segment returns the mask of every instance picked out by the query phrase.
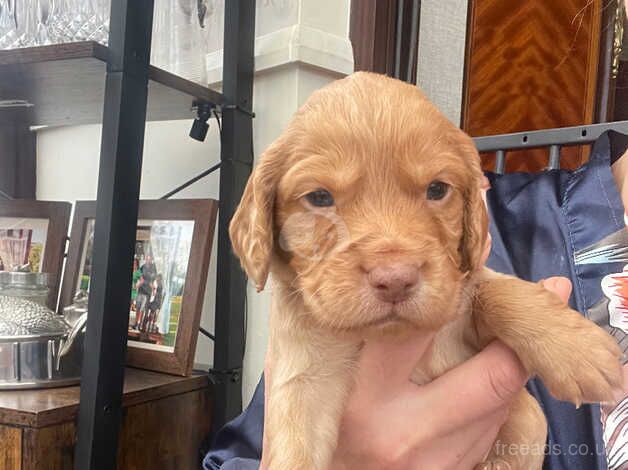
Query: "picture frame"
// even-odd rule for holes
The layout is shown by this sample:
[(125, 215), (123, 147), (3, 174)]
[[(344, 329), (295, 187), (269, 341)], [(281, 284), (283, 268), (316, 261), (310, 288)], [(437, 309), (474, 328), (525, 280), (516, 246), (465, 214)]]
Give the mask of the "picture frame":
[[(18, 265), (31, 264), (32, 271), (47, 273), (51, 276), (50, 281), (47, 305), (52, 311), (56, 310), (67, 239), (69, 222), (72, 205), (67, 202), (45, 201), (17, 199), (15, 200), (0, 200), (0, 261), (0, 270), (11, 269), (4, 265), (12, 264)], [(19, 244), (24, 246), (16, 250), (15, 246), (17, 241), (24, 241)], [(11, 258), (24, 258), (19, 260)], [(12, 248), (8, 248), (9, 242)], [(2, 260), (3, 256), (8, 260)]]
[[(130, 300), (127, 362), (128, 366), (185, 376), (192, 372), (218, 207), (218, 201), (210, 199), (178, 199), (174, 200), (139, 200), (138, 223)], [(96, 201), (78, 201), (75, 205), (67, 262), (59, 305), (60, 310), (71, 304), (77, 291), (89, 291), (89, 277), (91, 273), (91, 247), (96, 210)]]

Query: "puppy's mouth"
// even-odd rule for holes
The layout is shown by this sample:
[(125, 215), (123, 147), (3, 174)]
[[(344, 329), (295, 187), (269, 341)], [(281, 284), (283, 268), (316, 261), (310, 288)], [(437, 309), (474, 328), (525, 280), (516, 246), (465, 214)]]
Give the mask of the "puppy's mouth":
[(417, 299), (411, 295), (409, 298), (394, 302), (386, 302), (378, 301), (375, 308), (371, 312), (370, 319), (365, 319), (357, 328), (374, 328), (379, 329), (382, 327), (387, 327), (399, 324), (399, 325), (416, 326), (417, 306)]
[(363, 323), (360, 327), (364, 328), (375, 327), (379, 327), (407, 321), (407, 320), (399, 316), (393, 309), (392, 311), (383, 317), (379, 318)]

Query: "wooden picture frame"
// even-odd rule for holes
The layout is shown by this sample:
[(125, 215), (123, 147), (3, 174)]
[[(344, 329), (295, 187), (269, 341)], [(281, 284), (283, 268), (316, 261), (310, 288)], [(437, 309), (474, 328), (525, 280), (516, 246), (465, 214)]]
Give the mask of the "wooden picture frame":
[[(71, 210), (71, 204), (67, 202), (42, 201), (21, 199), (14, 200), (0, 200), (0, 218), (47, 220), (45, 243), (40, 271), (51, 275), (50, 292), (48, 298), (47, 305), (52, 311), (56, 309), (67, 238), (68, 228)], [(6, 228), (0, 225), (0, 229)]]
[[(140, 251), (145, 265), (134, 267), (134, 276), (140, 271), (138, 280), (130, 286), (130, 291), (137, 292), (135, 299), (131, 294), (129, 314), (136, 324), (140, 322), (139, 317), (144, 315), (144, 320), (138, 328), (137, 337), (130, 320), (127, 360), (129, 366), (184, 376), (190, 374), (192, 370), (208, 271), (218, 206), (218, 202), (210, 199), (179, 199), (175, 200), (140, 200), (138, 215), (138, 237), (136, 241), (135, 258), (140, 259)], [(96, 201), (78, 201), (75, 206), (68, 257), (61, 294), (60, 309), (71, 304), (78, 287), (85, 282), (90, 239), (96, 214)], [(165, 226), (169, 231), (178, 230), (175, 245), (179, 248), (182, 230), (188, 235), (183, 240), (184, 247), (175, 254), (153, 258), (153, 230), (164, 230)], [(168, 311), (167, 325), (163, 330), (156, 326), (155, 315), (161, 320), (162, 308), (157, 307), (157, 313), (147, 310), (147, 294), (139, 301), (141, 285), (146, 285), (144, 280), (147, 265), (151, 268), (153, 274), (145, 276), (150, 279), (153, 286), (151, 300), (159, 297), (159, 305)], [(175, 297), (181, 297), (176, 305), (180, 308), (176, 322), (173, 345), (164, 346), (172, 337), (171, 311)], [(177, 270), (185, 273), (179, 295), (171, 295), (173, 279), (182, 279), (171, 274)], [(187, 263), (175, 269), (175, 259), (180, 260), (187, 254)], [(162, 286), (161, 295), (155, 295), (157, 282)], [(146, 328), (146, 318), (149, 314), (154, 316)], [(139, 239), (148, 231), (150, 239)], [(172, 235), (163, 239), (172, 240)], [(158, 259), (170, 261), (161, 263)]]

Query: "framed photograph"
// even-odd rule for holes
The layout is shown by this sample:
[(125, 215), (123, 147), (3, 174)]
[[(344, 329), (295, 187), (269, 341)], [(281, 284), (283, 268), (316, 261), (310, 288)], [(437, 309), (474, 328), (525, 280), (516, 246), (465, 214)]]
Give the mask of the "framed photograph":
[(71, 204), (66, 202), (58, 202), (27, 200), (0, 200), (0, 271), (25, 270), (35, 272), (41, 272), (50, 274), (50, 292), (47, 303), (48, 307), (55, 311), (57, 303), (61, 273), (64, 258), (68, 227), (71, 210)]
[[(191, 373), (199, 328), (218, 204), (216, 200), (140, 200), (130, 292), (127, 364), (131, 366), (179, 375), (187, 375)], [(76, 293), (81, 291), (89, 293), (92, 264), (93, 241), (96, 211), (96, 202), (76, 202), (70, 241), (70, 245), (62, 289), (60, 308), (70, 305)]]

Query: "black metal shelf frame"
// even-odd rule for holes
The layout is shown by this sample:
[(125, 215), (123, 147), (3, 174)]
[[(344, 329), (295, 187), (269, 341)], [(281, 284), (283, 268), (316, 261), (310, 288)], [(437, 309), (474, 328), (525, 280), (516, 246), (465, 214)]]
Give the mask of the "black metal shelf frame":
[[(127, 340), (129, 291), (137, 218), (147, 100), (148, 77), (154, 0), (112, 0), (99, 176), (94, 244), (94, 269), (91, 284), (81, 387), (78, 433), (74, 467), (78, 470), (116, 468), (117, 446), (122, 413), (121, 403)], [(240, 199), (253, 164), (252, 145), (252, 101), (255, 0), (230, 0), (225, 3), (223, 86), (220, 179), (220, 208), (218, 234), (218, 266), (214, 368), (214, 427), (219, 426), (241, 411), (241, 373), (243, 357), (246, 279), (231, 251), (228, 235), (228, 223)]]
[(495, 174), (503, 174), (505, 170), (506, 156), (507, 151), (549, 147), (548, 159), (548, 169), (560, 169), (560, 151), (562, 147), (592, 144), (606, 131), (613, 130), (628, 134), (628, 120), (611, 122), (541, 130), (479, 137), (473, 139), (479, 152), (496, 152)]

